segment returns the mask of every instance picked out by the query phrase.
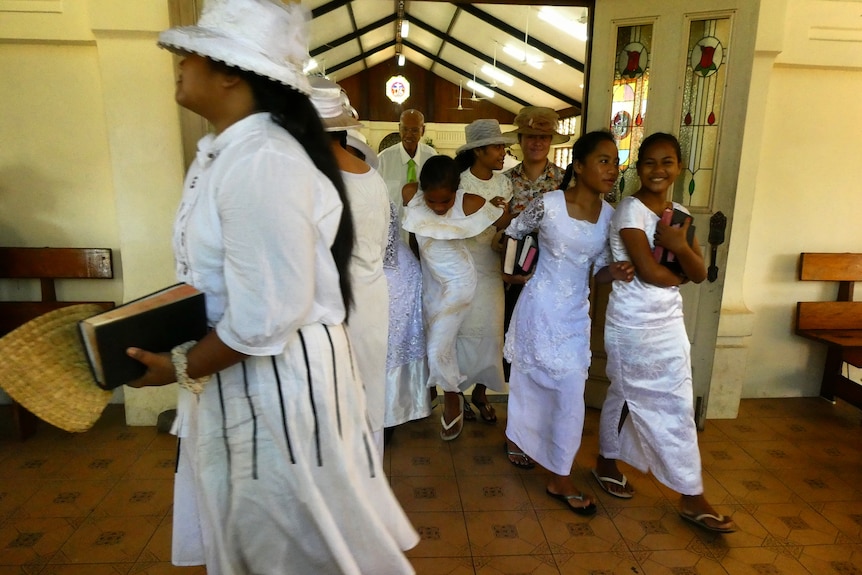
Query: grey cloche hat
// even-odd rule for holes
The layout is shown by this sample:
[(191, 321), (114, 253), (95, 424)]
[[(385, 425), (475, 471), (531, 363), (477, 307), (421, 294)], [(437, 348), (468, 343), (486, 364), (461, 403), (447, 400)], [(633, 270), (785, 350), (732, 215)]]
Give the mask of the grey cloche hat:
[(351, 128), (361, 128), (362, 124), (356, 119), (356, 110), (352, 108), (346, 94), (338, 84), (320, 76), (308, 78), (311, 85), (311, 101), (319, 115), (327, 132), (346, 131)]
[(509, 145), (515, 143), (515, 139), (511, 136), (502, 134), (498, 121), (493, 119), (480, 119), (473, 122), (465, 127), (466, 143), (456, 150), (456, 155), (465, 151), (489, 145), (495, 145), (500, 144)]
[(309, 96), (311, 89), (303, 68), (309, 57), (307, 50), (309, 13), (299, 4), (286, 5), (276, 0), (205, 0), (201, 15), (196, 25), (170, 28), (159, 35), (158, 45), (175, 53), (194, 53), (276, 81)]

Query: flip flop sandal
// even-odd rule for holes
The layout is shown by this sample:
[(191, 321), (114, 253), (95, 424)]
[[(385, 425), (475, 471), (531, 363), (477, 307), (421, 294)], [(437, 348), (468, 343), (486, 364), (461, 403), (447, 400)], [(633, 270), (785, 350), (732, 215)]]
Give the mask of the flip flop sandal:
[[(720, 533), (731, 533), (736, 531), (730, 519), (726, 515), (717, 516), (713, 514), (706, 513), (695, 515), (680, 511), (679, 514), (683, 519), (707, 530)], [(731, 526), (725, 527), (711, 525), (705, 522), (704, 519), (712, 519), (720, 523), (727, 524), (729, 521)]]
[(476, 417), (475, 413), (471, 408), (469, 404), (464, 397), (463, 393), (458, 394), (462, 397), (463, 402), (463, 406), (464, 420), (467, 421), (475, 421)]
[(490, 425), (496, 424), (497, 418), (495, 411), (488, 401), (484, 402), (471, 398), (471, 402), (477, 409), (480, 417), (483, 422)]
[[(448, 423), (445, 420), (445, 415), (441, 415), (441, 421), (442, 429), (439, 436), (445, 441), (451, 441), (457, 438), (463, 430), (464, 410), (464, 402), (463, 397), (459, 397), (460, 408), (460, 412), (458, 416)], [(457, 431), (451, 435), (446, 435), (446, 433), (456, 427), (457, 425)]]
[(568, 503), (573, 500), (584, 502), (585, 497), (583, 493), (575, 495), (556, 494), (550, 491), (546, 487), (546, 493), (550, 496), (565, 503), (575, 514), (582, 516), (590, 516), (595, 514), (597, 510), (596, 504), (592, 503), (584, 507), (574, 507)]
[[(535, 464), (531, 458), (521, 451), (511, 450), (508, 447), (508, 443), (504, 441), (504, 447), (508, 459), (511, 464), (520, 469), (530, 470), (534, 468)], [(514, 460), (512, 459), (513, 456), (521, 459), (524, 461)]]
[(616, 492), (610, 489), (605, 483), (609, 483), (620, 487), (626, 489), (628, 481), (624, 473), (621, 480), (606, 476), (599, 476), (596, 469), (592, 469), (591, 472), (601, 489), (609, 495), (622, 499), (631, 499), (634, 493), (630, 491)]

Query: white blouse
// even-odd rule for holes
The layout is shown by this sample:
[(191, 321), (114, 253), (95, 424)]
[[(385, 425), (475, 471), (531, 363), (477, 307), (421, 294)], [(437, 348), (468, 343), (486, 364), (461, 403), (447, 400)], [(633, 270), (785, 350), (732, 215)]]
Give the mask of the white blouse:
[(317, 169), (300, 144), (282, 128), (272, 122), (268, 113), (257, 113), (238, 121), (217, 136), (209, 134), (199, 141), (197, 157), (190, 168), (175, 223), (173, 243), (178, 279), (196, 286), (206, 294), (208, 320), (226, 345), (247, 355), (274, 355), (282, 352), (290, 334), (306, 324), (319, 323), (339, 325), (345, 318), (337, 268), (330, 252), (339, 224), (343, 206), (331, 181)]

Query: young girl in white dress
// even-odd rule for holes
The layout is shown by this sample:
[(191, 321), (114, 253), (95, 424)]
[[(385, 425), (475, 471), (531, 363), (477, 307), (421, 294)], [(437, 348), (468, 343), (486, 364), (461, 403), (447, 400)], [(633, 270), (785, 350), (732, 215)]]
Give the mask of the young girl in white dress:
[[(600, 453), (593, 475), (602, 489), (614, 496), (629, 499), (634, 493), (615, 461), (620, 459), (645, 472), (650, 470), (660, 482), (681, 494), (680, 513), (683, 518), (711, 531), (730, 532), (734, 530), (733, 520), (716, 512), (704, 496), (701, 465), (695, 425), (689, 341), (684, 324), (682, 300), (678, 286), (688, 281), (699, 283), (706, 279), (706, 270), (697, 239), (690, 246), (686, 238), (690, 219), (679, 229), (660, 222), (660, 216), (667, 207), (688, 212), (681, 204), (667, 201), (669, 190), (682, 168), (680, 146), (675, 136), (657, 133), (645, 138), (640, 147), (636, 168), (642, 185), (636, 193), (620, 202), (612, 220), (611, 243), (614, 259), (632, 261), (637, 274), (631, 283), (615, 282), (608, 304), (605, 331), (605, 347), (608, 355), (607, 372), (611, 382), (602, 411), (600, 427)], [(678, 273), (656, 262), (652, 251), (656, 245), (674, 253), (683, 271)]]
[[(505, 393), (506, 383), (503, 367), (502, 349), (504, 334), (505, 302), (499, 252), (493, 244), (497, 231), (490, 227), (465, 242), (474, 259), (478, 279), (477, 296), (472, 302), (459, 332), (457, 347), (459, 362), (467, 379), (462, 386), (462, 391), (475, 383), (471, 396), (471, 403), (477, 408), (479, 419), (492, 425), (497, 420), (495, 411), (486, 396), (486, 388)], [(498, 196), (509, 202), (513, 195), (512, 181), (501, 173), (504, 163), (506, 146), (515, 143), (514, 137), (502, 134), (498, 121), (490, 119), (479, 119), (465, 127), (466, 143), (457, 150), (456, 160), (461, 171), (460, 186), (465, 192), (480, 196), (488, 201)]]
[(455, 160), (445, 156), (435, 156), (427, 161), (420, 173), (420, 190), (414, 193), (409, 186), (405, 186), (404, 199), (406, 204), (403, 228), (415, 234), (419, 248), (423, 279), (423, 302), (425, 314), (429, 372), (428, 387), (440, 386), (445, 392), (443, 414), (441, 418), (441, 438), (448, 441), (457, 438), (463, 426), (464, 403), (459, 387), (466, 379), (459, 366), (456, 350), (456, 341), (459, 330), (476, 292), (477, 273), (473, 258), (465, 240), (475, 236), (493, 225), (499, 228), (504, 227), (510, 220), (505, 199), (497, 197), (487, 202), (481, 197), (459, 190), (459, 173)]
[(511, 363), (506, 452), (511, 462), (518, 467), (532, 468), (531, 458), (552, 473), (545, 489), (549, 495), (562, 501), (579, 515), (593, 515), (597, 507), (574, 485), (570, 473), (579, 446), (585, 415), (584, 388), (591, 359), (589, 301), (591, 271), (597, 282), (631, 281), (634, 268), (627, 262), (610, 263), (608, 236), (613, 209), (601, 196), (612, 189), (619, 173), (617, 148), (609, 132), (591, 132), (581, 137), (573, 146), (573, 164), (578, 179), (570, 189), (547, 192), (533, 199), (526, 208), (506, 229), (506, 234), (519, 239), (537, 229), (541, 254), (534, 274), (527, 282), (515, 307), (505, 343), (505, 356)]

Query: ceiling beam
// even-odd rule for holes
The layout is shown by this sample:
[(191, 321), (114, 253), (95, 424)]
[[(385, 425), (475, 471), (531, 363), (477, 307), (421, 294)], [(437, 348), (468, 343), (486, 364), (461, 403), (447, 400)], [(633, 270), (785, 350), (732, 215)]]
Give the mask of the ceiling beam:
[[(452, 3), (467, 13), (523, 42), (524, 32), (519, 30), (487, 13), (471, 4), (456, 4)], [(527, 44), (548, 55), (581, 72), (585, 72), (585, 67), (583, 63), (536, 39), (528, 36), (526, 39)]]
[[(347, 9), (352, 28), (355, 35), (358, 31), (357, 26), (352, 4), (347, 4)], [(363, 45), (362, 46), (361, 36), (357, 34), (356, 37), (356, 41), (360, 54), (364, 54), (365, 52)], [(364, 69), (368, 69), (367, 61), (363, 60)]]
[(394, 38), (387, 42), (369, 50), (368, 50), (363, 54), (359, 54), (349, 59), (334, 66), (326, 68), (327, 75), (338, 71), (364, 59), (388, 48), (396, 46)]
[(331, 0), (331, 1), (316, 8), (311, 10), (312, 19), (321, 16), (338, 8), (345, 5), (349, 4), (352, 0)]
[[(456, 6), (456, 9), (451, 18), (448, 25), (445, 33), (447, 37), (449, 37), (461, 12), (461, 8)], [(442, 42), (440, 46), (437, 51), (437, 58), (439, 59), (446, 42)], [(436, 62), (433, 62), (429, 71), (433, 71)]]
[[(410, 23), (434, 35), (449, 44), (466, 52), (472, 56), (490, 65), (494, 65), (494, 61), (486, 55), (466, 44), (440, 31), (415, 17), (410, 17)], [(496, 67), (529, 85), (562, 101), (572, 106), (580, 107), (582, 103), (534, 79), (500, 62), (496, 62)], [(440, 54), (439, 50), (436, 59), (440, 60)], [(467, 78), (471, 77), (468, 73)]]
[(309, 51), (310, 56), (314, 57), (320, 54), (350, 41), (378, 28), (385, 26), (395, 21), (396, 15), (393, 13), (350, 33), (328, 42), (325, 44), (313, 49)]
[[(448, 62), (439, 58), (433, 54), (407, 40), (403, 40), (403, 45), (415, 51), (437, 63), (467, 78), (471, 77), (470, 73)], [(529, 106), (530, 103), (497, 87), (492, 90), (500, 95), (523, 106)]]

